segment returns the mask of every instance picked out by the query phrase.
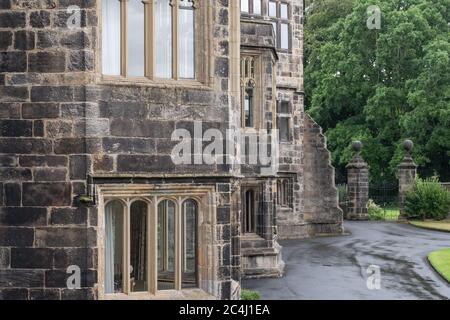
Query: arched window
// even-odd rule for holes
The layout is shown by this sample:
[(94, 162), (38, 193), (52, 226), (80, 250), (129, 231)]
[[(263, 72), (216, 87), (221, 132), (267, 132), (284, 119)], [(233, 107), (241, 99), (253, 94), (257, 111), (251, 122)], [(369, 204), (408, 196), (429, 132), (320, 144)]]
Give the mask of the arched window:
[(174, 289), (175, 269), (175, 211), (176, 207), (174, 202), (169, 200), (164, 200), (158, 204), (158, 290), (167, 290)]
[(105, 210), (105, 289), (105, 293), (116, 293), (123, 292), (124, 284), (124, 275), (123, 271), (124, 261), (124, 250), (123, 246), (124, 228), (124, 205), (119, 201), (115, 200), (107, 203)]
[(252, 87), (248, 87), (245, 89), (244, 104), (244, 117), (245, 127), (253, 127), (253, 118), (254, 112), (253, 107), (254, 109), (253, 89)]
[(277, 201), (278, 205), (282, 205), (283, 193), (282, 188), (282, 184), (280, 180), (278, 180), (277, 183)]
[(183, 272), (182, 279), (182, 287), (184, 288), (197, 287), (197, 238), (198, 236), (197, 231), (198, 207), (196, 201), (192, 200), (187, 200), (183, 202), (182, 211), (182, 254), (183, 258), (182, 263)]
[(255, 106), (256, 74), (256, 61), (254, 56), (245, 56), (241, 58), (241, 89), (242, 93), (241, 102), (241, 107), (242, 127), (255, 127)]
[(130, 288), (132, 292), (148, 291), (147, 270), (147, 222), (148, 206), (146, 202), (142, 201), (134, 201), (130, 208), (130, 274)]
[(246, 191), (245, 190), (244, 198), (244, 202), (243, 223), (243, 232), (246, 233), (254, 233), (255, 231), (255, 195), (254, 191), (251, 189)]

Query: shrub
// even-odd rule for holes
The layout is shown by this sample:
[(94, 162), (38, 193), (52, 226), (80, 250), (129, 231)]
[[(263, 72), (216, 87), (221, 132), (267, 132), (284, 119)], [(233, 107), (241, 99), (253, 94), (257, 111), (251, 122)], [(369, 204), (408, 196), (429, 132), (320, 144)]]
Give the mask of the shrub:
[(241, 300), (260, 300), (261, 298), (260, 293), (256, 291), (244, 289), (242, 289), (241, 292)]
[(427, 219), (442, 220), (446, 218), (450, 211), (450, 192), (445, 189), (439, 182), (437, 178), (433, 177), (434, 178), (423, 179), (417, 178), (412, 189), (406, 193), (405, 204), (405, 213), (408, 219), (416, 219), (423, 220)]
[(379, 206), (371, 199), (369, 199), (368, 204), (368, 213), (370, 220), (384, 220), (385, 218), (385, 213), (383, 209)]

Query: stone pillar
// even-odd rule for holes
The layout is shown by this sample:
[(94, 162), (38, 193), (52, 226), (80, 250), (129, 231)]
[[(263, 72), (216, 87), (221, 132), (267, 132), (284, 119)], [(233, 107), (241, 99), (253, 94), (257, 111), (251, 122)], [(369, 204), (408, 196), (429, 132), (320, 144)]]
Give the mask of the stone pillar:
[(417, 166), (414, 162), (411, 155), (412, 150), (414, 145), (411, 140), (404, 140), (403, 146), (405, 153), (402, 161), (398, 167), (399, 189), (399, 194), (400, 220), (405, 220), (406, 218), (404, 214), (405, 197), (407, 192), (414, 184), (415, 179), (417, 172)]
[(347, 189), (348, 205), (346, 219), (351, 220), (369, 220), (367, 204), (368, 204), (369, 178), (369, 167), (360, 154), (362, 147), (362, 143), (359, 141), (354, 141), (352, 145), (353, 150), (355, 153), (350, 163), (346, 166), (347, 170)]

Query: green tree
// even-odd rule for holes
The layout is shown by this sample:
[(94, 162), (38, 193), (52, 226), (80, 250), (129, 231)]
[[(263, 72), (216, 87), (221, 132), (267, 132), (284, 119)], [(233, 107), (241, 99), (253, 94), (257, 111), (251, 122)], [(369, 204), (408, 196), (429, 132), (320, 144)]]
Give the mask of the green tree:
[[(307, 17), (305, 29), (305, 61), (305, 82), (306, 104), (308, 111), (323, 127), (327, 136), (334, 164), (341, 173), (345, 173), (345, 166), (350, 156), (350, 142), (358, 138), (365, 144), (363, 155), (370, 166), (372, 180), (394, 180), (396, 168), (401, 158), (402, 151), (400, 145), (405, 138), (411, 138), (416, 144), (413, 154), (422, 174), (426, 177), (436, 173), (444, 180), (450, 180), (450, 29), (448, 23), (450, 19), (450, 0), (347, 0), (343, 1), (325, 0), (315, 0)], [(381, 10), (381, 30), (372, 30), (367, 27), (367, 8), (371, 5), (378, 5)]]

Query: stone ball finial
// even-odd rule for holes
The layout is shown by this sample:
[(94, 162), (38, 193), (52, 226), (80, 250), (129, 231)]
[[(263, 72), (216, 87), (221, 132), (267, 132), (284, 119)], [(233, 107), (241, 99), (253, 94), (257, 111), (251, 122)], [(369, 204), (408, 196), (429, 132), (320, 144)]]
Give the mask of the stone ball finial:
[(403, 147), (406, 152), (410, 153), (412, 150), (414, 145), (413, 141), (412, 141), (408, 139), (403, 142)]
[(359, 153), (361, 150), (363, 146), (362, 142), (357, 140), (357, 141), (352, 142), (352, 147), (353, 151)]

